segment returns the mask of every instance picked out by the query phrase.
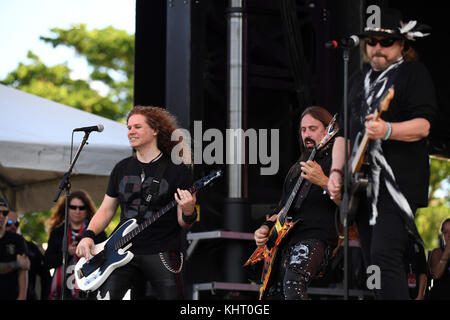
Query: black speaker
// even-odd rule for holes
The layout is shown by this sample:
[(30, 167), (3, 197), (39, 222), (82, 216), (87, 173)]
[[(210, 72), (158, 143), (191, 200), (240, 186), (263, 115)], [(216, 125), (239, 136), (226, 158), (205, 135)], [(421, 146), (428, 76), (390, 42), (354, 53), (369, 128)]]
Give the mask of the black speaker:
[(136, 20), (135, 43), (135, 61), (134, 84), (134, 105), (156, 106), (165, 107), (165, 96), (166, 36), (166, 1), (156, 1), (136, 0)]

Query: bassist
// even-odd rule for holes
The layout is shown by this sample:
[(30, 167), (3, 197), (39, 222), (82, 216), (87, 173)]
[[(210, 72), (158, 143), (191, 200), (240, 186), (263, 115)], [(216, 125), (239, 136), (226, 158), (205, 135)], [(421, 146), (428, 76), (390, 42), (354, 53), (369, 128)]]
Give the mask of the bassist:
[(146, 280), (150, 282), (158, 299), (178, 299), (183, 298), (181, 275), (183, 257), (181, 253), (181, 228), (188, 229), (195, 222), (196, 216), (195, 206), (196, 198), (187, 189), (193, 182), (191, 168), (184, 164), (175, 165), (171, 160), (171, 152), (177, 141), (171, 141), (171, 134), (177, 127), (175, 118), (166, 110), (156, 107), (135, 107), (128, 116), (127, 123), (130, 146), (136, 151), (134, 156), (121, 160), (112, 171), (104, 200), (88, 226), (88, 230), (75, 251), (79, 257), (89, 258), (89, 251), (93, 254), (94, 244), (91, 238), (105, 229), (113, 217), (120, 204), (121, 210), (121, 224), (132, 218), (137, 219), (138, 224), (149, 218), (164, 205), (175, 198), (178, 204), (133, 240), (129, 249), (134, 255), (129, 263), (114, 270), (100, 287), (97, 299), (121, 300), (134, 283), (145, 284)]
[[(301, 116), (300, 131), (300, 144), (301, 154), (300, 158), (291, 168), (286, 177), (279, 206), (276, 212), (282, 210), (284, 205), (300, 175), (305, 178), (287, 215), (297, 222), (279, 247), (278, 252), (267, 287), (262, 298), (287, 300), (302, 299), (308, 299), (307, 288), (312, 279), (324, 268), (331, 252), (332, 247), (336, 245), (337, 241), (335, 222), (336, 203), (329, 199), (327, 192), (328, 175), (331, 165), (331, 148), (326, 147), (317, 153), (314, 160), (308, 160), (313, 149), (323, 135), (327, 126), (332, 118), (328, 111), (321, 107), (313, 106), (306, 109)], [(269, 230), (276, 219), (276, 215), (274, 215), (254, 232), (254, 236), (257, 246), (261, 247), (266, 244)]]

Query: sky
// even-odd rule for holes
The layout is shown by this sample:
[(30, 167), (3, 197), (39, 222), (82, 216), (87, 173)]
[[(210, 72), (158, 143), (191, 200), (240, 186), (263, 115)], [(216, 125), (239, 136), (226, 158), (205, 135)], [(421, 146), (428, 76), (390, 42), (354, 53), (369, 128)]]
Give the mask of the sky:
[(38, 56), (48, 67), (61, 63), (67, 62), (69, 68), (73, 70), (72, 78), (86, 78), (88, 73), (87, 65), (85, 61), (76, 55), (72, 49), (61, 47), (55, 48), (39, 39), (40, 36), (55, 36), (49, 29), (56, 28), (69, 28), (72, 24), (85, 23), (88, 30), (104, 28), (111, 25), (115, 28), (125, 30), (130, 34), (135, 34), (135, 0), (0, 0), (0, 79), (4, 79), (8, 73), (16, 69), (20, 62), (27, 64), (29, 61), (26, 57), (29, 50)]

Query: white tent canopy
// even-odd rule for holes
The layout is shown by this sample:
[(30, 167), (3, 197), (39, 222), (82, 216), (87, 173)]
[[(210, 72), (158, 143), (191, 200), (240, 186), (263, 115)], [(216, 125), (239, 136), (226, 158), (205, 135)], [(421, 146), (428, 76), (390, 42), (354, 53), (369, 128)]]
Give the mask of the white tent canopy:
[[(82, 189), (88, 191), (96, 202), (101, 201), (105, 192), (108, 176), (114, 165), (121, 159), (131, 155), (131, 150), (126, 136), (127, 130), (125, 125), (99, 116), (70, 107), (8, 87), (0, 84), (0, 191), (7, 199), (11, 206), (15, 208), (19, 213), (46, 210), (54, 205), (53, 199), (56, 195), (61, 178), (68, 169), (70, 161), (72, 130), (79, 127), (93, 126), (101, 123), (104, 127), (104, 132), (92, 132), (73, 169), (71, 181), (71, 190)], [(73, 158), (84, 136), (84, 132), (75, 132), (73, 138)]]

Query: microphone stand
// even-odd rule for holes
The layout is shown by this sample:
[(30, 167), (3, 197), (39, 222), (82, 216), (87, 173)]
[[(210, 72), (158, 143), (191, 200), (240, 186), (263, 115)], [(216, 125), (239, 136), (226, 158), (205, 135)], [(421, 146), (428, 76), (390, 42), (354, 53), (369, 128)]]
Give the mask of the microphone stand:
[(61, 181), (59, 185), (59, 189), (54, 199), (54, 202), (57, 202), (60, 196), (63, 189), (65, 190), (65, 198), (64, 227), (63, 246), (62, 251), (63, 255), (62, 264), (62, 277), (61, 294), (60, 299), (64, 301), (64, 296), (66, 284), (66, 269), (68, 254), (68, 224), (69, 226), (68, 214), (69, 198), (71, 185), (70, 181), (72, 170), (80, 154), (82, 149), (87, 142), (90, 132), (86, 131), (82, 141), (73, 159), (70, 163), (68, 170), (63, 176)]
[(349, 52), (350, 48), (343, 48), (344, 72), (343, 104), (344, 114), (344, 161), (344, 171), (343, 194), (340, 206), (340, 214), (341, 222), (344, 228), (344, 282), (344, 300), (348, 300), (349, 289), (348, 286), (348, 246), (349, 242), (348, 235), (348, 223), (347, 216), (348, 218), (349, 198), (348, 191), (349, 187), (348, 154), (348, 84), (348, 72)]

